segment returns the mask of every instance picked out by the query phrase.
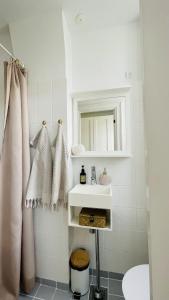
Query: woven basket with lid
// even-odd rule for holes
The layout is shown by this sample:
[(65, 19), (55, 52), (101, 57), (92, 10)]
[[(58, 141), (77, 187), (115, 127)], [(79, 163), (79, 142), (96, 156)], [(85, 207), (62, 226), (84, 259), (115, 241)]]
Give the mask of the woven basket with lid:
[(94, 227), (105, 228), (107, 223), (107, 213), (105, 209), (86, 208), (85, 208), (82, 208), (82, 209), (79, 216), (79, 225), (86, 226)]

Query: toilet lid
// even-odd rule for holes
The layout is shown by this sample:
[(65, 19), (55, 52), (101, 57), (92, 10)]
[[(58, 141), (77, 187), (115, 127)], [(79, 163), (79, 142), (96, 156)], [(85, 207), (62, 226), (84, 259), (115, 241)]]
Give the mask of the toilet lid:
[(125, 275), (123, 279), (122, 286), (124, 296), (126, 300), (150, 300), (150, 292), (149, 273), (149, 265), (139, 265), (141, 266), (137, 266), (129, 270)]

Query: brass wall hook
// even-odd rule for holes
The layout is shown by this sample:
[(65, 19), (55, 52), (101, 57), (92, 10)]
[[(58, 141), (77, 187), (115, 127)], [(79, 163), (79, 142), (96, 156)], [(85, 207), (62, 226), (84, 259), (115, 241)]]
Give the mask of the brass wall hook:
[(43, 120), (42, 123), (43, 126), (46, 126), (47, 124), (45, 120)]
[(62, 119), (59, 119), (58, 122), (58, 124), (62, 125), (63, 123)]

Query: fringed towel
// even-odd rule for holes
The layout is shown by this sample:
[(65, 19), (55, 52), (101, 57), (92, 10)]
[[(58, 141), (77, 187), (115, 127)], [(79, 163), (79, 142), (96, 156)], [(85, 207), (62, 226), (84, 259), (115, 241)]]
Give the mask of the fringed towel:
[(52, 195), (52, 204), (56, 209), (57, 207), (62, 206), (67, 207), (67, 203), (68, 183), (68, 155), (63, 134), (63, 129), (62, 124), (58, 124), (58, 130), (55, 142), (54, 141), (55, 150), (54, 159), (53, 174)]
[(26, 207), (36, 207), (40, 206), (45, 207), (51, 207), (52, 180), (52, 153), (51, 146), (48, 133), (46, 126), (42, 126), (42, 128), (35, 138), (32, 140), (31, 144), (35, 149), (35, 153), (34, 157), (30, 176), (28, 186), (26, 200)]

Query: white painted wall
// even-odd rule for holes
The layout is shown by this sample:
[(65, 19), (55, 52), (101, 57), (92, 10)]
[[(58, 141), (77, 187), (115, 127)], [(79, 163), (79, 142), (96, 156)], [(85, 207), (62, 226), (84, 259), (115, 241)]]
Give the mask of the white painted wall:
[(104, 89), (119, 86), (119, 84), (126, 85), (125, 72), (132, 72), (133, 76), (133, 80), (140, 80), (142, 76), (140, 58), (140, 44), (137, 24), (133, 23), (133, 24), (126, 26), (111, 27), (105, 28), (95, 31), (91, 31), (87, 32), (83, 31), (76, 31), (72, 33), (73, 69), (72, 76), (73, 74), (73, 91), (80, 91)]
[[(146, 207), (145, 184), (144, 143), (144, 129), (143, 110), (142, 87), (142, 64), (141, 53), (140, 30), (138, 22), (126, 26), (107, 28), (99, 31), (81, 32), (73, 32), (72, 37), (73, 69), (73, 92), (95, 90), (110, 88), (121, 86), (129, 83), (132, 85), (131, 110), (131, 118), (132, 158), (124, 159), (111, 158), (73, 159), (74, 179), (74, 183), (78, 183), (81, 165), (84, 164), (88, 175), (88, 180), (90, 180), (90, 167), (95, 164), (98, 176), (102, 171), (105, 166), (112, 178), (113, 198), (113, 232), (101, 233), (101, 268), (104, 270), (118, 272), (125, 272), (131, 267), (135, 265), (148, 262), (147, 232), (146, 221), (147, 212)], [(74, 230), (74, 234), (72, 244), (72, 248), (79, 246), (84, 246), (90, 250), (92, 261), (92, 266), (94, 266), (94, 236), (90, 235), (86, 230)], [(125, 76), (125, 72), (132, 73), (132, 80), (126, 80)]]
[[(4, 121), (4, 106), (5, 102), (4, 99), (4, 61), (8, 61), (9, 59), (9, 55), (0, 48), (0, 151), (1, 153), (2, 136)], [(7, 26), (0, 29), (0, 43), (4, 45), (7, 49), (12, 52), (12, 48), (10, 36), (9, 30), (8, 26)]]
[(169, 273), (169, 193), (168, 185), (169, 179), (169, 162), (168, 158), (169, 148), (168, 130), (169, 126), (169, 86), (168, 82), (169, 54), (169, 19), (168, 15), (169, 9), (169, 1), (161, 0), (152, 1), (142, 0), (143, 25), (144, 41), (144, 53), (145, 75), (144, 91), (145, 95), (146, 135), (147, 133), (148, 157), (148, 175), (150, 195), (150, 252), (151, 264), (152, 286), (152, 300), (164, 300), (169, 298), (169, 287), (168, 283)]
[[(46, 120), (52, 141), (56, 135), (57, 129), (57, 119), (62, 118), (64, 123), (65, 135), (67, 135), (67, 90), (65, 66), (65, 57), (64, 42), (62, 20), (62, 12), (58, 10), (52, 13), (34, 17), (15, 22), (10, 24), (10, 30), (14, 52), (16, 56), (22, 60), (27, 68), (29, 73), (29, 102), (30, 124), (30, 133), (31, 137), (38, 132), (41, 127), (42, 120)], [(67, 212), (61, 209), (57, 212), (52, 213), (45, 210), (38, 209), (34, 211), (35, 238), (36, 244), (36, 263), (37, 261), (36, 272), (37, 276), (63, 282), (68, 282), (68, 239)]]

